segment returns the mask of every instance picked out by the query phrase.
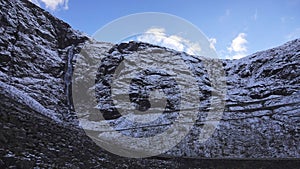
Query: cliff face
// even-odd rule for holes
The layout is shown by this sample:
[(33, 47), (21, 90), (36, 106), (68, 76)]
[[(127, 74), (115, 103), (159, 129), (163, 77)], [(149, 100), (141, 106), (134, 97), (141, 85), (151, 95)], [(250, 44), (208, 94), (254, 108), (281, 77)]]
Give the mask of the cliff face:
[[(220, 65), (213, 60), (189, 55), (147, 44), (131, 42), (127, 44), (120, 44), (112, 48), (108, 54), (104, 55), (98, 70), (96, 90), (96, 95), (99, 103), (98, 107), (106, 119), (118, 118), (109, 122), (114, 128), (108, 131), (104, 131), (91, 125), (100, 117), (87, 118), (81, 122), (84, 128), (95, 132), (94, 136), (126, 149), (132, 149), (138, 146), (138, 142), (132, 141), (123, 146), (124, 142), (118, 134), (111, 134), (115, 129), (124, 135), (136, 138), (153, 136), (164, 132), (174, 124), (178, 118), (180, 101), (188, 99), (177, 93), (183, 92), (178, 88), (178, 83), (164, 72), (159, 69), (155, 70), (147, 68), (144, 72), (138, 72), (144, 68), (142, 63), (152, 62), (149, 58), (153, 55), (157, 55), (161, 58), (168, 58), (170, 63), (174, 62), (176, 56), (180, 56), (193, 73), (198, 84), (199, 90), (199, 110), (194, 112), (198, 118), (188, 136), (176, 146), (164, 155), (176, 156), (224, 158), (290, 158), (299, 157), (300, 153), (299, 148), (300, 144), (299, 140), (300, 118), (299, 110), (300, 100), (300, 65), (300, 39), (286, 43), (279, 47), (256, 53), (240, 60), (222, 60)], [(125, 105), (133, 105), (138, 109), (148, 109), (150, 104), (149, 100), (149, 92), (158, 88), (162, 89), (168, 101), (163, 115), (153, 121), (141, 110), (139, 117), (133, 116), (134, 111), (130, 110), (126, 118), (120, 117), (122, 112), (112, 100), (113, 76), (119, 76), (121, 80), (113, 83), (121, 83), (129, 77), (123, 74), (129, 74), (135, 71), (137, 72), (132, 78), (129, 90), (125, 89), (131, 101)], [(224, 66), (226, 77), (226, 88), (225, 107), (220, 118), (208, 116), (215, 111), (208, 111), (212, 108), (211, 103), (212, 92), (221, 93), (212, 84), (212, 78), (208, 74), (208, 68), (205, 64)], [(199, 142), (199, 137), (204, 130), (204, 125), (209, 123), (217, 128), (211, 137), (203, 143)], [(123, 65), (130, 62), (122, 62), (127, 57), (138, 56), (139, 60), (136, 64)], [(126, 119), (142, 118), (150, 123), (136, 123)], [(181, 121), (180, 125), (185, 131), (189, 128), (185, 125), (191, 121)], [(190, 78), (183, 72), (180, 78), (186, 79)], [(116, 71), (118, 66), (124, 67), (120, 72)], [(103, 130), (105, 126), (101, 123), (96, 123), (100, 126), (103, 125)], [(115, 93), (122, 96), (124, 92)], [(214, 71), (215, 75), (222, 72)], [(170, 133), (170, 140), (174, 139)], [(216, 81), (221, 79), (218, 75)], [(195, 92), (196, 89), (189, 88)], [(146, 139), (144, 144), (148, 144)]]
[[(223, 65), (226, 76), (226, 103), (224, 112), (212, 137), (203, 143), (197, 141), (205, 122), (216, 124), (214, 119), (205, 119), (209, 112), (211, 92), (215, 92), (203, 63), (206, 58), (193, 56), (152, 45), (132, 42), (128, 44), (113, 45), (108, 43), (95, 42), (73, 30), (70, 26), (29, 2), (25, 0), (1, 0), (0, 6), (0, 168), (16, 167), (21, 168), (31, 168), (35, 166), (43, 168), (74, 168), (147, 166), (155, 168), (160, 167), (179, 167), (189, 163), (190, 161), (172, 159), (125, 159), (111, 154), (98, 147), (78, 126), (72, 100), (74, 99), (79, 106), (78, 113), (90, 106), (75, 99), (86, 94), (79, 91), (73, 91), (74, 96), (72, 99), (72, 75), (75, 68), (73, 85), (80, 85), (79, 80), (91, 81), (96, 74), (96, 92), (100, 110), (116, 129), (121, 131), (125, 135), (135, 137), (152, 136), (166, 130), (178, 116), (177, 106), (180, 101), (179, 90), (176, 82), (158, 70), (152, 70), (135, 77), (130, 90), (131, 100), (138, 110), (144, 111), (149, 108), (148, 92), (140, 92), (145, 88), (154, 88), (160, 85), (168, 97), (167, 111), (160, 120), (152, 122), (148, 128), (139, 124), (133, 124), (123, 118), (114, 119), (120, 117), (111, 101), (110, 94), (110, 78), (119, 63), (126, 57), (139, 54), (140, 58), (146, 62), (148, 53), (159, 51), (162, 57), (167, 56), (171, 59), (175, 56), (180, 56), (193, 72), (198, 83), (200, 103), (202, 108), (195, 112), (199, 118), (186, 138), (163, 156), (178, 157), (185, 156), (189, 157), (252, 158), (300, 158), (300, 153), (299, 149), (300, 145), (299, 131), (300, 127), (300, 39), (295, 40), (276, 48), (254, 54), (240, 60), (223, 60), (219, 62)], [(93, 130), (90, 126), (94, 117), (78, 120), (85, 129)], [(123, 143), (118, 141), (117, 135), (107, 135), (105, 140), (119, 146)], [(93, 131), (98, 135), (106, 136), (107, 131)], [(89, 62), (92, 58), (100, 62)], [(133, 142), (125, 148), (134, 146)], [(80, 76), (87, 73), (91, 76)]]
[[(36, 111), (51, 118), (55, 118), (59, 121), (68, 121), (68, 102), (68, 98), (65, 93), (69, 90), (67, 82), (69, 78), (67, 72), (69, 68), (68, 61), (73, 54), (79, 51), (78, 46), (88, 39), (75, 31), (67, 24), (55, 18), (45, 11), (26, 1), (1, 1), (1, 26), (0, 30), (1, 34), (0, 45), (1, 59), (0, 57), (1, 83), (2, 91), (6, 91), (5, 96), (12, 98), (19, 102)], [(14, 96), (18, 93), (23, 96)]]
[[(69, 73), (72, 73), (71, 60), (74, 54), (79, 53), (79, 48), (88, 38), (73, 30), (70, 26), (29, 2), (25, 0), (4, 0), (0, 2), (0, 118), (0, 168), (7, 168), (11, 167), (22, 168), (33, 168), (34, 166), (42, 168), (58, 168), (65, 167), (70, 168), (87, 166), (88, 167), (100, 165), (100, 154), (95, 156), (90, 151), (100, 151), (85, 135), (83, 131), (76, 129), (68, 124), (74, 124), (74, 114), (69, 110), (73, 109), (68, 101), (70, 97), (67, 93), (71, 91), (69, 82), (71, 81)], [(79, 164), (82, 159), (84, 164)], [(86, 149), (85, 146), (92, 146)], [(78, 137), (83, 137), (83, 139), (78, 139)]]

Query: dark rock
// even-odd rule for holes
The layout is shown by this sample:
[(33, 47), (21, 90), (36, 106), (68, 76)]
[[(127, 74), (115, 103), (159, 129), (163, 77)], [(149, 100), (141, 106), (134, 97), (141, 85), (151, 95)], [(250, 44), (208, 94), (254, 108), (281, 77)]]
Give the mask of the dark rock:
[(5, 168), (5, 164), (0, 158), (0, 166), (1, 168)]

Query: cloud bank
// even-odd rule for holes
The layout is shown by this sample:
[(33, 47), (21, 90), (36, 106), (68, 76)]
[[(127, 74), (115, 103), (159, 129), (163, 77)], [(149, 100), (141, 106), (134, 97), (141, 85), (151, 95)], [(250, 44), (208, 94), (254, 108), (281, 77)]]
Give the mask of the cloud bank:
[(183, 37), (176, 35), (167, 35), (165, 29), (163, 28), (149, 28), (144, 34), (137, 36), (137, 41), (139, 41), (153, 44), (166, 47), (172, 49), (179, 51), (182, 51), (192, 55), (197, 55), (201, 52), (201, 48), (199, 43), (190, 42), (189, 40), (183, 38)]

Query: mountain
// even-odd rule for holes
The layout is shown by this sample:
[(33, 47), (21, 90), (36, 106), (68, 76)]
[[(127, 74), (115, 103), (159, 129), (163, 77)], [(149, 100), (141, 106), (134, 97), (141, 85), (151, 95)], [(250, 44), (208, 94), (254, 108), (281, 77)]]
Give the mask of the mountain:
[[(226, 158), (249, 159), (247, 165), (239, 168), (255, 167), (258, 163), (265, 167), (271, 164), (267, 161), (250, 161), (257, 158), (296, 159), (300, 157), (300, 142), (299, 138), (300, 120), (300, 39), (288, 42), (281, 46), (254, 54), (239, 60), (216, 60), (198, 56), (194, 56), (157, 46), (139, 42), (130, 42), (116, 45), (104, 42), (97, 42), (79, 32), (74, 30), (67, 24), (26, 0), (1, 0), (0, 5), (0, 120), (0, 168), (154, 168), (165, 167), (180, 168), (185, 167), (216, 166), (223, 164), (225, 168), (240, 163), (236, 161), (227, 162), (221, 160)], [(138, 57), (141, 62), (149, 62), (149, 55), (154, 53), (172, 63), (179, 57), (187, 66), (198, 84), (189, 90), (199, 97), (200, 109), (195, 111), (196, 121), (192, 126), (180, 120), (179, 126), (184, 130), (191, 129), (179, 144), (163, 154), (155, 157), (139, 159), (119, 157), (97, 146), (93, 139), (87, 136), (88, 131), (104, 137), (106, 142), (114, 146), (124, 148), (124, 153), (137, 145), (133, 142), (123, 147), (122, 142), (110, 131), (98, 131), (91, 127), (100, 116), (96, 115), (85, 118), (85, 114), (75, 113), (88, 109), (90, 105), (83, 99), (90, 94), (75, 89), (90, 90), (82, 82), (95, 82), (96, 98), (99, 103), (98, 109), (112, 126), (124, 135), (134, 137), (152, 136), (165, 131), (174, 124), (179, 115), (178, 103), (190, 99), (179, 92), (178, 82), (164, 71), (153, 69), (149, 69), (136, 76), (132, 82), (129, 93), (131, 101), (138, 110), (146, 111), (149, 107), (148, 94), (145, 88), (153, 90), (158, 87), (168, 96), (166, 110), (161, 117), (145, 126), (133, 123), (121, 117), (110, 96), (112, 78), (121, 62), (130, 57)], [(211, 109), (213, 102), (212, 97), (223, 96), (224, 107), (220, 117), (209, 116), (216, 109)], [(207, 125), (216, 128), (205, 142), (198, 142), (203, 127)], [(300, 161), (272, 162), (277, 167), (288, 166), (292, 167)], [(142, 65), (129, 66), (120, 71), (142, 68)], [(183, 73), (180, 79), (189, 79), (188, 75)], [(205, 161), (205, 158), (220, 159), (213, 161)], [(147, 120), (147, 114), (142, 114), (141, 117)], [(180, 66), (175, 70), (184, 72)], [(90, 62), (96, 59), (100, 62)]]
[[(122, 72), (114, 76), (118, 76), (122, 79), (113, 83), (119, 84), (128, 77), (123, 75), (146, 67), (141, 63), (152, 62), (148, 58), (155, 54), (159, 58), (167, 58), (167, 63), (175, 64), (174, 62), (178, 55), (192, 71), (199, 86), (200, 110), (194, 112), (197, 116), (194, 126), (187, 137), (166, 154), (172, 156), (204, 157), (213, 158), (290, 158), (299, 157), (299, 128), (300, 116), (299, 112), (300, 96), (300, 69), (299, 65), (300, 45), (299, 39), (287, 43), (279, 47), (256, 53), (240, 60), (221, 60), (217, 62), (213, 59), (198, 57), (148, 44), (133, 42), (117, 45), (110, 50), (108, 55), (103, 58), (98, 70), (96, 94), (100, 103), (99, 109), (107, 119), (119, 118), (111, 121), (116, 130), (120, 130), (124, 135), (139, 137), (157, 134), (164, 132), (166, 128), (174, 123), (174, 118), (178, 116), (178, 102), (190, 99), (178, 94), (180, 91), (174, 79), (166, 75), (163, 71), (150, 68), (135, 76), (132, 80), (129, 92), (130, 102), (141, 108), (150, 104), (144, 102), (149, 98), (146, 91), (160, 86), (168, 99), (165, 112), (162, 118), (145, 124), (136, 124), (119, 117), (121, 112), (112, 101), (112, 78), (118, 66), (122, 66)], [(217, 128), (209, 139), (202, 143), (198, 141), (204, 126), (211, 125)], [(136, 65), (123, 66), (122, 61), (131, 55), (138, 56), (139, 60)], [(112, 144), (123, 145), (122, 139), (118, 139), (119, 135), (105, 136), (104, 140)], [(213, 105), (211, 98), (221, 94), (225, 92), (225, 105), (223, 109), (215, 105), (221, 105), (222, 101), (215, 99), (218, 103)], [(87, 121), (97, 121), (97, 117), (83, 120), (83, 125), (92, 130)], [(191, 80), (180, 66), (178, 69), (182, 74), (180, 78)], [(130, 149), (138, 145), (133, 141), (125, 146)], [(189, 125), (185, 125), (185, 121), (181, 121), (181, 127), (188, 130)], [(188, 85), (189, 90), (198, 91), (193, 85)], [(226, 76), (226, 83), (219, 82)], [(121, 88), (126, 85), (117, 86), (113, 88)], [(215, 113), (220, 108), (221, 114)], [(147, 115), (141, 115), (146, 120)], [(125, 105), (130, 105), (128, 100)], [(78, 72), (84, 72), (81, 68)], [(121, 92), (115, 95), (125, 94)], [(148, 130), (144, 127), (150, 126)], [(188, 94), (188, 97), (195, 97)], [(123, 64), (130, 63), (131, 60)]]

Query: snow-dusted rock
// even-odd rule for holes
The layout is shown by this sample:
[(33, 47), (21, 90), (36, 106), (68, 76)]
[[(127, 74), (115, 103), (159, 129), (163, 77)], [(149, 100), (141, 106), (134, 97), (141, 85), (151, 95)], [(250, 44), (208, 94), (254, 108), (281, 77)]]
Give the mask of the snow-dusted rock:
[[(189, 135), (179, 144), (164, 155), (176, 156), (224, 158), (294, 158), (300, 156), (299, 124), (300, 120), (299, 112), (300, 102), (300, 78), (300, 62), (299, 57), (300, 39), (286, 43), (282, 46), (265, 51), (256, 53), (240, 60), (222, 60), (226, 73), (227, 84), (226, 105), (221, 119), (208, 119), (210, 104), (211, 92), (215, 91), (204, 65), (204, 61), (209, 63), (210, 59), (192, 56), (152, 45), (133, 42), (117, 45), (103, 58), (98, 70), (96, 90), (96, 96), (99, 103), (98, 107), (106, 120), (120, 117), (121, 113), (114, 103), (112, 96), (113, 77), (115, 76), (117, 67), (128, 62), (122, 62), (124, 58), (135, 55), (142, 59), (133, 66), (139, 67), (139, 62), (148, 62), (150, 55), (159, 54), (153, 51), (160, 50), (160, 57), (168, 57), (171, 63), (173, 57), (179, 55), (191, 69), (194, 74), (199, 86), (199, 111), (194, 112), (199, 117)], [(181, 96), (176, 82), (159, 70), (152, 70), (146, 69), (144, 73), (140, 73), (133, 77), (130, 90), (124, 90), (125, 94), (129, 94), (131, 102), (125, 103), (129, 106), (135, 105), (136, 109), (143, 107), (147, 109), (151, 106), (149, 102), (149, 92), (159, 86), (164, 90), (168, 101), (164, 115), (149, 123), (136, 123), (131, 120), (130, 114), (115, 120), (111, 120), (112, 129), (119, 131), (125, 135), (133, 137), (147, 137), (164, 132), (171, 127), (178, 115)], [(199, 140), (205, 122), (212, 123), (216, 122), (217, 126), (211, 138), (202, 144)], [(105, 134), (106, 140), (112, 141), (118, 145), (124, 144), (117, 134)], [(99, 116), (90, 115), (90, 121), (100, 120)], [(86, 119), (83, 126), (89, 129)], [(180, 78), (189, 78), (182, 74)], [(133, 140), (132, 146), (137, 145)], [(148, 118), (146, 113), (143, 118)]]
[[(78, 32), (73, 30), (69, 25), (58, 19), (26, 0), (1, 0), (0, 6), (0, 168), (129, 168), (133, 166), (141, 168), (145, 167), (156, 168), (161, 167), (180, 168), (188, 166), (193, 167), (198, 167), (200, 157), (227, 158), (300, 158), (300, 131), (300, 91), (300, 39), (291, 41), (279, 47), (256, 53), (240, 60), (223, 60), (215, 61), (202, 57), (189, 55), (149, 44), (132, 42), (128, 44), (115, 45), (103, 42), (96, 42)], [(99, 116), (89, 116), (90, 105), (86, 104), (89, 100), (79, 100), (95, 90), (98, 101), (98, 108), (114, 127), (124, 135), (132, 137), (151, 137), (168, 129), (178, 117), (178, 113), (181, 96), (177, 81), (167, 76), (164, 71), (152, 69), (136, 76), (128, 92), (131, 96), (131, 104), (138, 110), (144, 112), (154, 105), (166, 105), (167, 110), (163, 115), (157, 114), (157, 119), (145, 125), (130, 122), (123, 117), (115, 119), (120, 116), (117, 112), (110, 97), (110, 76), (123, 58), (139, 54), (142, 61), (148, 61), (145, 57), (149, 51), (163, 55), (180, 57), (190, 69), (196, 79), (199, 91), (198, 95), (200, 108), (195, 113), (198, 118), (187, 136), (176, 146), (161, 156), (170, 156), (170, 158), (163, 157), (143, 159), (133, 159), (121, 158), (105, 151), (99, 147), (77, 126), (77, 122), (85, 128), (99, 135), (105, 136), (108, 143), (118, 144), (119, 139), (110, 134), (108, 130), (98, 131), (104, 121), (95, 122)], [(223, 95), (221, 90), (216, 89), (212, 82), (220, 84), (226, 82), (225, 108), (221, 118), (214, 116), (208, 116), (215, 111), (210, 107), (212, 95)], [(198, 141), (204, 123), (208, 123), (217, 128), (207, 141), (202, 143)], [(126, 116), (130, 119), (144, 122), (153, 117), (146, 114), (137, 116)], [(224, 71), (206, 70), (204, 64), (211, 63), (217, 67), (224, 67)], [(226, 74), (225, 78), (218, 79), (208, 76), (208, 71), (217, 74)], [(80, 86), (89, 93), (72, 90), (72, 86)], [(96, 80), (97, 84), (91, 88), (84, 83)], [(157, 93), (151, 91), (159, 85), (162, 90)], [(183, 156), (198, 158), (197, 160), (178, 158)], [(190, 122), (182, 124), (181, 129), (185, 130)], [(159, 97), (162, 93), (167, 96), (167, 100)], [(74, 108), (77, 114), (82, 120), (77, 120)], [(73, 107), (73, 99), (78, 107)], [(186, 74), (180, 77), (189, 79)], [(100, 62), (90, 62), (95, 59)], [(176, 70), (182, 70), (180, 65)]]

